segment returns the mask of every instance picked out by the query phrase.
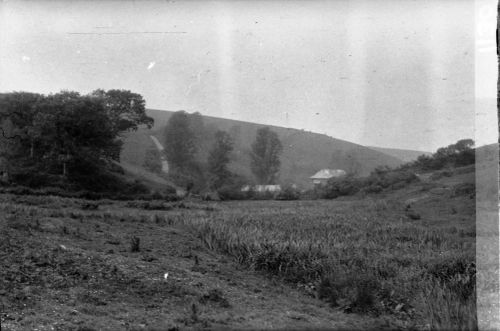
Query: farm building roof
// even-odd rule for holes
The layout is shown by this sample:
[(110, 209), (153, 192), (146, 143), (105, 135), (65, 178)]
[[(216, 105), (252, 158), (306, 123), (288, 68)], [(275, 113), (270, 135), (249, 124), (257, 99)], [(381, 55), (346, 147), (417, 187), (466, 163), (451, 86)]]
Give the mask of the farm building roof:
[(339, 177), (345, 175), (346, 173), (344, 170), (340, 169), (323, 169), (319, 171), (314, 175), (309, 178), (314, 179), (326, 179), (334, 177)]

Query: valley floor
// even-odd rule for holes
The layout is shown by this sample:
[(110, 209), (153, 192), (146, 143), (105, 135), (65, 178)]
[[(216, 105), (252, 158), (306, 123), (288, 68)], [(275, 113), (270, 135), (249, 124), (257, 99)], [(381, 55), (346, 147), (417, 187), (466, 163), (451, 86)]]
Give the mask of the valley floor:
[[(132, 208), (123, 208), (123, 203), (108, 202), (99, 206), (99, 210), (86, 210), (86, 201), (50, 197), (2, 196), (0, 223), (1, 285), (0, 295), (3, 305), (1, 319), (2, 330), (140, 330), (213, 329), (334, 329), (359, 330), (385, 327), (387, 323), (380, 319), (335, 311), (325, 303), (304, 292), (261, 274), (243, 268), (226, 256), (210, 251), (182, 225), (170, 223), (164, 212), (160, 221), (154, 213)], [(135, 236), (140, 238), (139, 252), (130, 252), (130, 239)]]
[[(469, 190), (437, 189), (423, 185), (397, 193), (398, 199), (388, 196), (383, 199), (312, 201), (175, 202), (118, 201), (102, 200), (96, 202), (47, 196), (0, 195), (0, 289), (2, 330), (149, 330), (224, 329), (348, 330), (409, 328), (424, 329), (458, 326), (469, 328), (475, 324), (474, 274), (475, 248), (475, 202)], [(408, 200), (419, 219), (408, 218), (404, 211)], [(306, 283), (307, 279), (315, 279), (322, 275), (324, 282)]]

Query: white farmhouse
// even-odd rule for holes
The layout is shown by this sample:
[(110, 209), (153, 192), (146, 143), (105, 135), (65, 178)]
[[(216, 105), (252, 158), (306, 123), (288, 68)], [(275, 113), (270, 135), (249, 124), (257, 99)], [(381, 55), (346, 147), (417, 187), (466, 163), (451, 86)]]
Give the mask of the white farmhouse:
[(313, 184), (315, 185), (324, 184), (331, 178), (336, 178), (341, 177), (346, 175), (346, 171), (345, 171), (341, 169), (322, 169), (312, 176), (309, 178), (311, 179)]

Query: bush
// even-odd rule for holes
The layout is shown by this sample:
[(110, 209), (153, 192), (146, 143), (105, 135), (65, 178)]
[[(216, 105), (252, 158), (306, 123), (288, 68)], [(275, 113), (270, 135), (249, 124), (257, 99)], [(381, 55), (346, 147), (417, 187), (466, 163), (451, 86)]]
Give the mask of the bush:
[(363, 180), (358, 178), (350, 177), (346, 177), (342, 178), (337, 178), (328, 180), (327, 184), (323, 186), (318, 187), (317, 190), (319, 194), (322, 198), (329, 199), (334, 199), (340, 196), (353, 195), (360, 191), (364, 184)]
[(368, 193), (379, 193), (383, 191), (383, 187), (382, 186), (375, 184), (373, 184), (365, 188), (365, 192)]
[(379, 281), (373, 276), (369, 276), (362, 273), (351, 273), (349, 274), (331, 274), (322, 278), (318, 284), (317, 289), (317, 294), (318, 298), (326, 301), (333, 307), (341, 306), (345, 312), (352, 313), (378, 313), (379, 309), (377, 300), (378, 292), (382, 289)]
[(242, 192), (240, 187), (237, 187), (233, 185), (225, 185), (223, 186), (217, 190), (218, 197), (222, 200), (242, 200), (249, 199), (251, 195), (247, 192)]
[(130, 252), (139, 252), (140, 250), (140, 238), (134, 236), (134, 237), (131, 238), (130, 245)]
[(318, 199), (322, 197), (321, 194), (320, 190), (317, 188), (313, 188), (315, 189), (309, 189), (305, 191), (302, 192), (300, 198), (304, 200), (314, 200)]
[(283, 190), (279, 193), (278, 194), (276, 198), (278, 200), (297, 200), (300, 198), (300, 194), (299, 190), (298, 190), (292, 186), (285, 186)]
[(277, 192), (265, 191), (263, 192), (254, 192), (253, 195), (252, 199), (255, 200), (272, 200), (277, 198), (280, 192)]
[(220, 306), (224, 308), (228, 308), (232, 306), (230, 305), (229, 301), (225, 297), (222, 291), (218, 289), (213, 289), (208, 292), (208, 293), (201, 296), (199, 300), (201, 304), (206, 304), (210, 302), (216, 303), (220, 305)]
[(24, 186), (32, 188), (41, 188), (45, 186), (59, 186), (64, 185), (62, 181), (60, 176), (51, 175), (40, 171), (35, 170), (34, 172), (24, 172), (16, 173), (12, 175), (12, 182), (18, 185)]
[(405, 168), (393, 169), (386, 167), (378, 167), (368, 177), (360, 178), (349, 176), (341, 178), (333, 178), (329, 180), (326, 185), (315, 188), (321, 198), (330, 199), (334, 199), (340, 196), (346, 196), (353, 195), (359, 192), (364, 195), (370, 193), (379, 193), (388, 188), (397, 189), (403, 188), (408, 184), (419, 180), (415, 173)]
[(449, 169), (447, 169), (445, 170), (439, 171), (432, 174), (430, 177), (431, 180), (438, 180), (444, 177), (450, 177), (453, 175), (453, 171)]
[(142, 195), (145, 201), (146, 200), (156, 200), (171, 201), (175, 201), (179, 200), (179, 198), (176, 193), (176, 189), (169, 187), (168, 188), (160, 191), (156, 190), (149, 194)]
[(462, 196), (466, 195), (470, 195), (475, 194), (476, 191), (475, 184), (469, 183), (460, 183), (462, 184), (458, 184), (453, 187), (452, 197)]
[(177, 185), (185, 189), (189, 193), (198, 194), (203, 191), (207, 188), (207, 184), (206, 180), (202, 166), (194, 163), (190, 166), (183, 169), (173, 169), (169, 174), (169, 179), (173, 181)]

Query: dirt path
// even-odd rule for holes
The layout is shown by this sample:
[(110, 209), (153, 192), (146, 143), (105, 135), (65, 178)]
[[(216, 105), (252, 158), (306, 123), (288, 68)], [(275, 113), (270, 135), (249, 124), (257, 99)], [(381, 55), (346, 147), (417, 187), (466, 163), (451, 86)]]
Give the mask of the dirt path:
[[(14, 251), (2, 261), (7, 269), (31, 258), (35, 266), (42, 264), (32, 271), (25, 268), (10, 269), (10, 273), (23, 269), (26, 275), (50, 269), (50, 277), (38, 285), (32, 280), (19, 285), (20, 291), (29, 292), (24, 308), (14, 310), (12, 297), (7, 296), (5, 313), (2, 317), (2, 330), (134, 330), (235, 329), (340, 330), (383, 329), (385, 323), (368, 317), (338, 312), (305, 293), (258, 273), (246, 270), (226, 257), (208, 250), (184, 228), (170, 225), (165, 220), (161, 221), (142, 211), (130, 210), (130, 214), (114, 214), (112, 205), (109, 211), (96, 213), (73, 212), (73, 217), (62, 216), (65, 212), (58, 209), (42, 211), (60, 216), (42, 218), (36, 227), (23, 227), (1, 218), (7, 232), (2, 232), (3, 238), (9, 237), (9, 244), (23, 247), (22, 251)], [(140, 252), (130, 253), (130, 237), (140, 237)], [(21, 210), (28, 215), (41, 208), (24, 206), (16, 212), (18, 217)], [(78, 273), (80, 281), (66, 285)], [(38, 254), (51, 256), (40, 262)]]
[(164, 148), (156, 137), (152, 136), (150, 136), (161, 155), (162, 155), (161, 160), (162, 168), (162, 172), (167, 173), (167, 175), (169, 171), (169, 167), (168, 162), (164, 156)]

